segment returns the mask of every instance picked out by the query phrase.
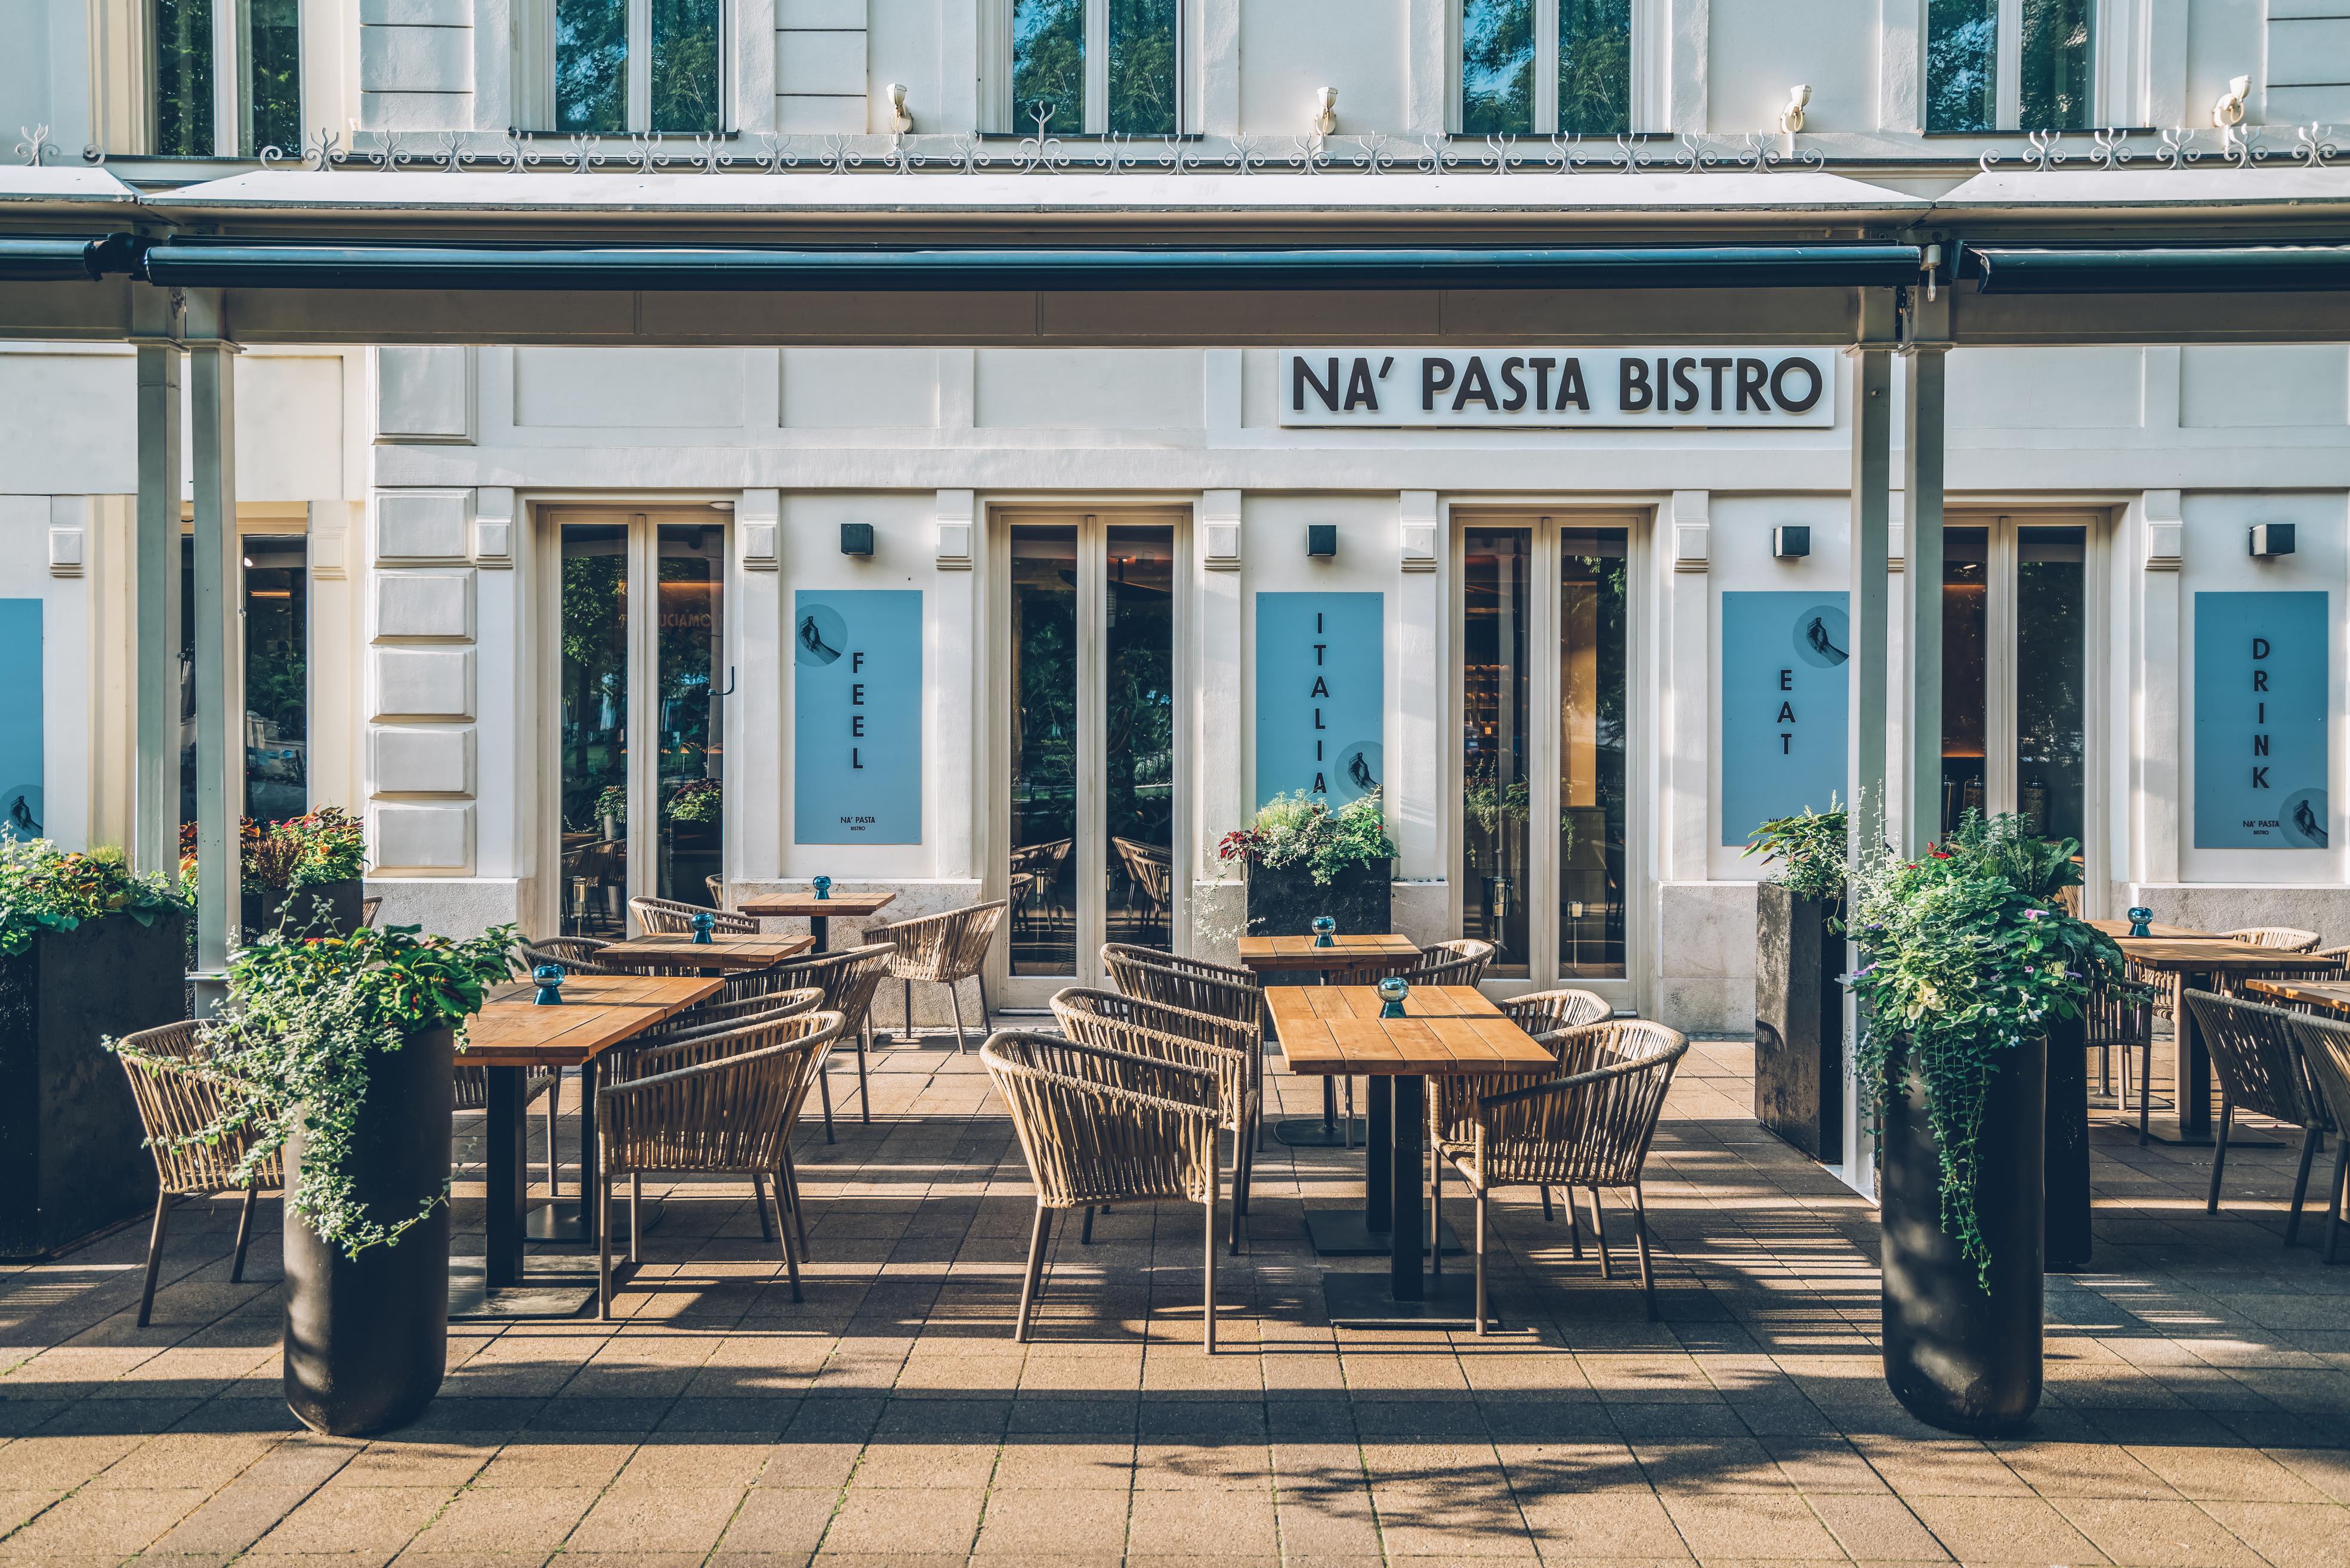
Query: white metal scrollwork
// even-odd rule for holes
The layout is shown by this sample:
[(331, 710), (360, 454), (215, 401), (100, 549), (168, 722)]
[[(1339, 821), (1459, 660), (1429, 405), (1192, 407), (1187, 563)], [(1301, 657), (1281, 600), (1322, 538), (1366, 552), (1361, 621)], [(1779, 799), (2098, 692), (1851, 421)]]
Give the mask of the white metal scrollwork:
[(62, 150), (47, 139), (51, 128), (47, 123), (20, 128), (21, 140), (14, 145), (14, 153), (26, 159), (27, 166), (36, 168), (44, 167), (46, 155), (58, 153)]
[(1048, 134), (1049, 122), (1057, 109), (1057, 105), (1039, 101), (1031, 112), (1035, 126), (1034, 134), (1022, 140), (1016, 157), (1023, 173), (1052, 173), (1067, 167), (1069, 160), (1059, 139)]

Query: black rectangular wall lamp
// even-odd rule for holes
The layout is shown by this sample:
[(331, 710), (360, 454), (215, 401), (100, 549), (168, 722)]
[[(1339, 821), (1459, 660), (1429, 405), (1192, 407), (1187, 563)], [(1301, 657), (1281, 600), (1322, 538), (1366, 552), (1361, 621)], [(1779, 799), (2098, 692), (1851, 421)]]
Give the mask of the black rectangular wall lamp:
[(2250, 555), (2257, 558), (2267, 559), (2293, 554), (2295, 550), (2295, 524), (2289, 523), (2270, 523), (2252, 525), (2250, 531)]
[(1336, 524), (1308, 524), (1308, 557), (1335, 557), (1336, 545)]
[(1810, 529), (1808, 525), (1777, 525), (1773, 530), (1773, 553), (1775, 558), (1789, 559), (1807, 557), (1810, 553)]
[(840, 551), (846, 556), (871, 557), (874, 553), (874, 532), (872, 524), (847, 523), (840, 525)]

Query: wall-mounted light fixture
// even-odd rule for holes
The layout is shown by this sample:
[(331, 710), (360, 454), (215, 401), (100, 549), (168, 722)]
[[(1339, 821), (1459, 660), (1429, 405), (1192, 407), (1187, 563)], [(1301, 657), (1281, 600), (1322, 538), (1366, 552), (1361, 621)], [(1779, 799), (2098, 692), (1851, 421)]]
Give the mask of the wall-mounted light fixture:
[(1313, 129), (1316, 136), (1326, 137), (1335, 133), (1336, 126), (1335, 109), (1338, 95), (1336, 87), (1323, 87), (1317, 90)]
[(870, 558), (874, 553), (874, 530), (872, 524), (862, 523), (846, 523), (840, 525), (840, 549), (843, 556)]
[(1336, 547), (1336, 533), (1335, 524), (1308, 524), (1308, 557), (1335, 558)]
[(2250, 531), (2250, 555), (2255, 558), (2267, 559), (2293, 554), (2295, 550), (2295, 524), (2289, 523), (2268, 523), (2252, 525)]
[(887, 92), (889, 108), (889, 130), (894, 134), (905, 134), (913, 131), (914, 120), (907, 106), (908, 89), (904, 85), (893, 83), (888, 86)]
[(1774, 526), (1772, 535), (1773, 556), (1780, 559), (1795, 559), (1806, 557), (1810, 555), (1810, 525), (1787, 524)]

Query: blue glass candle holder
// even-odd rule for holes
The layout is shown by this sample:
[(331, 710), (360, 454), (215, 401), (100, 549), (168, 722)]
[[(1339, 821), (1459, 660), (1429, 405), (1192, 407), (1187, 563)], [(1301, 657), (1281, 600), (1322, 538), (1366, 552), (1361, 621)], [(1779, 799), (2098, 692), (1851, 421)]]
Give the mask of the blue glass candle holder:
[(712, 943), (712, 934), (716, 923), (713, 915), (706, 910), (694, 915), (691, 921), (692, 934), (692, 943), (705, 945)]
[(1401, 1018), (1405, 1016), (1404, 1002), (1409, 992), (1409, 983), (1400, 976), (1391, 975), (1381, 980), (1376, 987), (1383, 1003), (1379, 1014), (1382, 1018)]
[(1334, 918), (1326, 914), (1315, 918), (1311, 923), (1315, 947), (1334, 947), (1336, 923)]
[(2151, 936), (2149, 923), (2155, 911), (2146, 907), (2132, 907), (2126, 912), (2131, 924), (2128, 934), (2132, 937), (2143, 938)]
[(813, 878), (814, 896), (816, 900), (828, 900), (832, 879), (827, 876), (819, 876)]
[(545, 964), (535, 967), (531, 974), (537, 986), (534, 998), (535, 1003), (540, 1005), (560, 1005), (562, 1002), (560, 988), (566, 977), (566, 971), (559, 964)]

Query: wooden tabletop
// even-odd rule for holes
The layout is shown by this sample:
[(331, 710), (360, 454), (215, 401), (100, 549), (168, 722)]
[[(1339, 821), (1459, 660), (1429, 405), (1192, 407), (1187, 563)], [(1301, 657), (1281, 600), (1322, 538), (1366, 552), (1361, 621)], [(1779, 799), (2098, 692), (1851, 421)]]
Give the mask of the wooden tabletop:
[(722, 991), (723, 980), (668, 975), (615, 976), (578, 975), (566, 979), (563, 1004), (540, 1006), (531, 1000), (536, 988), (528, 981), (496, 987), (480, 1014), (470, 1022), (459, 1065), (545, 1067), (581, 1065), (614, 1044), (631, 1039), (667, 1018)]
[(2293, 979), (2248, 978), (2243, 983), (2246, 990), (2272, 999), (2324, 1007), (2350, 1013), (2350, 983)]
[(2116, 940), (2126, 957), (2142, 968), (2168, 972), (2319, 974), (2341, 972), (2341, 960), (2291, 953), (2229, 939), (2123, 938)]
[(1382, 1000), (1373, 987), (1274, 987), (1264, 992), (1288, 1071), (1299, 1075), (1381, 1075), (1535, 1071), (1553, 1065), (1553, 1054), (1499, 1012), (1498, 1008), (1473, 987), (1415, 987), (1406, 998), (1403, 1019), (1380, 1018)]
[[(2148, 928), (2150, 938), (2196, 939), (2218, 940), (2233, 940), (2221, 937), (2219, 933), (2149, 921)], [(2084, 922), (2108, 936), (2118, 939), (2130, 935), (2130, 922), (2125, 919), (2098, 919)]]
[(596, 950), (595, 961), (635, 967), (733, 970), (758, 969), (805, 953), (815, 946), (812, 935), (714, 935), (708, 943), (696, 943), (689, 933), (642, 936)]
[(872, 915), (894, 901), (898, 894), (890, 890), (836, 892), (820, 900), (812, 892), (767, 894), (744, 898), (738, 903), (736, 913), (763, 918), (806, 917), (861, 917)]
[(1332, 971), (1417, 960), (1421, 950), (1414, 939), (1398, 934), (1365, 933), (1335, 933), (1330, 946), (1317, 947), (1312, 935), (1242, 936), (1238, 942), (1240, 963), (1253, 971)]

